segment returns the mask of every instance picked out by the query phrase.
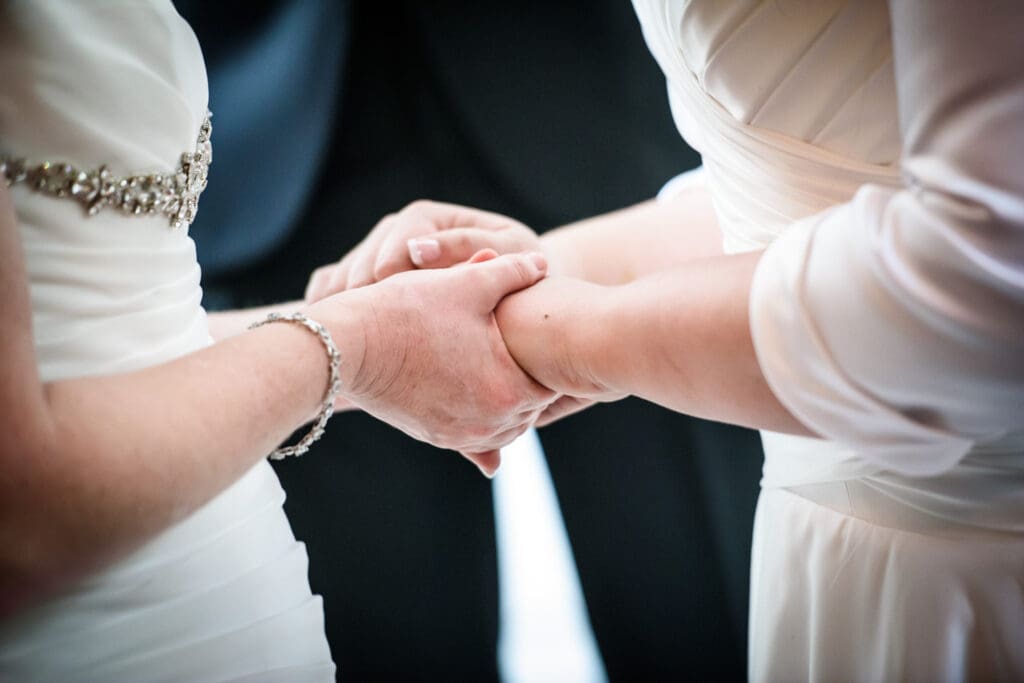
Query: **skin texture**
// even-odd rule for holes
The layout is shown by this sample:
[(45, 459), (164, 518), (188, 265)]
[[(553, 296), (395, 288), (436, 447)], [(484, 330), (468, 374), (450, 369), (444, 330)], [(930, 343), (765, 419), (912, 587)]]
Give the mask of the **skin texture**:
[[(420, 267), (440, 268), (466, 262), (481, 250), (490, 249), (500, 253), (509, 253), (540, 250), (539, 240), (532, 230), (512, 219), (501, 215), (461, 206), (427, 201), (416, 201), (395, 214), (385, 216), (359, 245), (343, 257), (339, 262), (321, 267), (312, 274), (305, 293), (306, 301), (316, 301), (330, 294), (368, 285), (395, 274)], [(409, 241), (415, 237), (435, 244), (410, 249)], [(425, 262), (421, 257), (429, 249), (438, 249), (438, 254)], [(480, 233), (486, 233), (486, 239), (479, 239)]]
[[(682, 413), (746, 426), (802, 434), (810, 433), (777, 402), (761, 375), (749, 333), (746, 297), (760, 253), (698, 259), (623, 285), (607, 287), (571, 278), (553, 277), (506, 299), (498, 309), (498, 321), (508, 347), (520, 365), (540, 383), (566, 396), (595, 401), (609, 401), (633, 394)], [(555, 415), (545, 414), (545, 422)]]
[[(807, 435), (811, 433), (780, 404), (767, 385), (758, 364), (749, 330), (748, 303), (751, 280), (761, 253), (727, 256), (721, 253), (721, 237), (707, 191), (697, 183), (668, 200), (648, 202), (551, 231), (539, 239), (554, 276), (505, 300), (498, 309), (498, 325), (515, 361), (541, 384), (560, 395), (538, 418), (537, 425), (545, 425), (599, 401), (612, 401), (627, 395), (640, 396), (680, 412), (751, 427)], [(320, 270), (308, 293), (328, 292), (345, 282), (352, 263), (386, 263), (408, 267), (441, 268), (458, 262), (477, 249), (507, 250), (535, 244), (517, 228), (510, 234), (514, 221), (453, 205), (418, 202), (379, 224), (369, 238), (339, 263)], [(417, 237), (437, 243), (435, 258), (417, 267), (408, 256)]]
[(499, 253), (543, 250), (549, 261), (549, 274), (570, 276), (601, 284), (620, 284), (691, 259), (722, 254), (721, 238), (708, 193), (699, 184), (666, 201), (650, 201), (565, 226), (538, 238), (532, 230), (512, 218), (457, 205), (420, 200), (382, 219), (361, 243), (339, 261), (316, 269), (307, 286), (305, 299), (308, 303), (347, 289), (364, 286), (405, 270), (446, 268), (466, 261), (481, 250), (491, 249)]
[[(545, 274), (546, 260), (538, 254), (520, 255), (511, 261), (487, 249), (474, 256), (468, 263), (449, 269), (400, 273), (371, 287), (353, 289), (336, 296), (344, 297), (347, 316), (354, 310), (362, 320), (373, 321), (362, 326), (366, 341), (362, 366), (346, 384), (348, 399), (355, 405), (420, 440), (463, 452), (487, 475), (492, 476), (500, 461), (499, 449), (527, 430), (556, 395), (534, 381), (522, 371), (506, 348), (494, 316), (494, 308), (508, 294), (538, 281)], [(376, 291), (381, 285), (387, 286), (386, 296)]]
[[(0, 303), (6, 330), (0, 338), (0, 427), (6, 436), (0, 450), (0, 619), (114, 561), (198, 508), (240, 477), (318, 410), (327, 380), (327, 365), (319, 339), (297, 325), (277, 324), (239, 333), (244, 314), (233, 315), (235, 333), (202, 350), (147, 369), (111, 375), (43, 382), (37, 372), (24, 259), (9, 191), (0, 184)], [(340, 293), (304, 307), (307, 314), (327, 327), (342, 353), (343, 399), (440, 446), (474, 453), (485, 472), (497, 467), (497, 449), (525, 428), (555, 397), (526, 376), (509, 355), (495, 324), (493, 309), (503, 297), (541, 279), (546, 265), (542, 257), (523, 254), (500, 256), (486, 251), (475, 263), (442, 271), (409, 272), (369, 287)], [(483, 378), (492, 390), (485, 396), (465, 383), (468, 376)]]

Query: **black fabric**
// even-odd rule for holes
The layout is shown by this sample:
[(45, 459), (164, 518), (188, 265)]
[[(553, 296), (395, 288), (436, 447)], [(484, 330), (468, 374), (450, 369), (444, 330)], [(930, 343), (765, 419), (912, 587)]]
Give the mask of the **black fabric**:
[[(384, 3), (365, 1), (350, 4), (348, 58), (337, 101), (338, 117), (310, 202), (285, 241), (269, 258), (231, 271), (204, 271), (204, 287), (220, 300), (241, 306), (300, 296), (310, 271), (353, 247), (380, 217), (422, 196), (467, 204), (512, 215), (541, 230), (649, 198), (668, 177), (698, 162), (671, 126), (662, 76), (647, 52), (629, 3), (624, 0), (501, 3), (446, 0)], [(597, 407), (541, 431), (592, 618), (611, 681), (743, 678), (749, 544), (761, 457), (756, 434), (698, 421), (635, 399)], [(349, 681), (495, 681), (498, 608), (494, 522), (489, 484), (456, 455), (424, 446), (361, 414), (334, 417), (323, 440), (304, 458), (275, 465), (289, 496), (286, 507), (297, 536), (308, 543), (311, 586), (325, 598), (327, 631), (341, 679)], [(196, 24), (201, 42), (217, 41), (226, 24)]]

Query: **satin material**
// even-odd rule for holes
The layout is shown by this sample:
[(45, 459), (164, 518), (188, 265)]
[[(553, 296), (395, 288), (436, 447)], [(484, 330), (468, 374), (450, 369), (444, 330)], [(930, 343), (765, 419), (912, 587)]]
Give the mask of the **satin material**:
[[(214, 500), (125, 559), (69, 591), (0, 625), (0, 678), (21, 681), (212, 681), (245, 680), (333, 681), (334, 668), (324, 634), (322, 603), (308, 587), (305, 546), (296, 542), (281, 507), (285, 496), (269, 464), (262, 462)], [(206, 114), (206, 80), (201, 52), (189, 27), (165, 0), (107, 0), (89, 3), (36, 0), (4, 3), (0, 11), (0, 141), (3, 152), (38, 161), (61, 161), (87, 170), (105, 164), (117, 175), (173, 171), (182, 153), (194, 150), (199, 127)], [(43, 381), (139, 369), (172, 359), (210, 344), (193, 242), (185, 232), (172, 230), (165, 218), (128, 217), (109, 210), (89, 218), (73, 200), (43, 197), (20, 185), (11, 187), (29, 278), (37, 361)]]
[(751, 299), (752, 333), (762, 370), (781, 402), (830, 441), (763, 432), (766, 459), (753, 548), (750, 675), (753, 680), (946, 680), (1024, 677), (1024, 468), (1024, 196), (1020, 121), (1024, 120), (1019, 34), (1024, 18), (1018, 5), (996, 3), (981, 13), (953, 3), (894, 3), (892, 20), (884, 2), (738, 2), (634, 0), (647, 42), (666, 75), (673, 115), (682, 134), (700, 153), (728, 253), (768, 248), (756, 273)]

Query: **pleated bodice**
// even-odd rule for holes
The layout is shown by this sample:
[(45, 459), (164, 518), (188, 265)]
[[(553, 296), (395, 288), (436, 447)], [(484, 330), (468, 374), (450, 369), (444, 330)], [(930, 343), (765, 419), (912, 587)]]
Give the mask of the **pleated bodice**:
[[(322, 605), (309, 589), (305, 548), (295, 540), (282, 509), (284, 493), (265, 460), (206, 505), (119, 562), (56, 597), (0, 625), (0, 679), (24, 681), (118, 681), (333, 680), (334, 669), (324, 635)], [(61, 0), (13, 1), (0, 6), (0, 154), (35, 165), (48, 161), (88, 172), (104, 167), (116, 177), (175, 173), (184, 153), (193, 153), (207, 112), (207, 86), (202, 54), (190, 28), (166, 0), (100, 0), (84, 3)], [(36, 356), (43, 381), (138, 370), (182, 356), (210, 344), (195, 248), (186, 227), (174, 229), (166, 216), (133, 216), (110, 206), (89, 217), (79, 201), (36, 193), (22, 182), (10, 187), (26, 259)]]

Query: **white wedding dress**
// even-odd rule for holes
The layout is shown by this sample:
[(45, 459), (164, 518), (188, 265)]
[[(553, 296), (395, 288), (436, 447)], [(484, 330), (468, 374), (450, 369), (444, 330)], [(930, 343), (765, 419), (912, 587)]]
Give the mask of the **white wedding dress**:
[[(321, 598), (310, 594), (304, 545), (296, 542), (282, 509), (284, 493), (265, 460), (211, 502), (128, 557), (70, 590), (0, 625), (0, 681), (334, 681), (334, 668), (324, 633)], [(174, 171), (183, 152), (194, 152), (207, 107), (207, 86), (202, 56), (192, 31), (167, 0), (16, 1), (0, 5), (0, 154), (94, 169), (104, 164), (117, 176)], [(44, 381), (137, 369), (172, 359), (210, 344), (193, 244), (185, 231), (171, 228), (167, 218), (128, 216), (109, 208), (89, 218), (77, 202), (34, 193), (22, 183), (10, 187), (27, 262), (38, 368)]]
[(762, 370), (780, 401), (828, 441), (764, 433), (765, 463), (752, 555), (749, 670), (752, 681), (845, 680), (1024, 680), (1024, 68), (1024, 4), (899, 0), (720, 2), (713, 0), (633, 0), (649, 46), (666, 76), (674, 117), (683, 136), (704, 157), (700, 178), (712, 195), (728, 253), (768, 248), (759, 265), (750, 297), (752, 335)]

